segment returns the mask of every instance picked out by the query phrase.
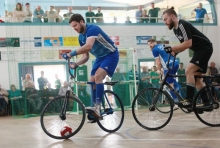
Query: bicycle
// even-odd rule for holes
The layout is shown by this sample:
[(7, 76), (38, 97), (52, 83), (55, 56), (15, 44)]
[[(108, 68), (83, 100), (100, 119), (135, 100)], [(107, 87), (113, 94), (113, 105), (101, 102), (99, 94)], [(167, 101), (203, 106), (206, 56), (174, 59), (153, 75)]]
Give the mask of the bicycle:
[[(166, 82), (167, 77), (181, 77), (181, 75), (172, 75), (168, 72), (173, 68), (174, 62), (171, 68), (168, 66), (169, 62), (167, 63), (168, 70), (161, 84), (160, 88), (147, 88), (140, 91), (135, 97), (132, 103), (132, 114), (134, 118), (138, 125), (145, 129), (152, 130), (157, 130), (162, 128), (166, 126), (172, 118), (173, 112), (174, 101), (172, 100), (170, 95), (164, 90), (164, 86), (168, 87), (178, 98), (179, 101), (185, 100)], [(206, 125), (211, 126), (220, 126), (220, 116), (219, 105), (220, 99), (214, 95), (213, 95), (212, 91), (212, 87), (219, 87), (219, 84), (208, 84), (207, 79), (220, 77), (220, 75), (210, 76), (206, 76), (195, 76), (195, 78), (203, 78), (205, 83), (204, 87), (198, 91), (193, 100), (193, 106), (190, 108), (183, 108), (180, 103), (175, 103), (180, 107), (181, 107), (186, 111), (190, 112), (194, 111), (195, 115), (200, 121)], [(211, 104), (207, 106), (208, 107), (203, 106), (201, 92), (205, 91)], [(170, 60), (170, 53), (168, 61)], [(175, 55), (174, 60), (175, 62)]]
[[(102, 120), (97, 119), (93, 116), (91, 112), (86, 112), (84, 105), (81, 101), (76, 95), (74, 91), (72, 90), (71, 85), (74, 83), (79, 83), (88, 84), (92, 86), (96, 84), (93, 82), (80, 82), (75, 80), (76, 76), (76, 67), (72, 71), (69, 65), (70, 65), (70, 60), (68, 60), (68, 71), (70, 75), (70, 82), (65, 96), (59, 96), (48, 102), (42, 111), (40, 119), (42, 129), (49, 137), (57, 139), (67, 139), (73, 136), (80, 131), (84, 124), (86, 116), (86, 113), (88, 114), (87, 117), (90, 121), (91, 119), (93, 123), (97, 123), (101, 129), (107, 132), (111, 133), (117, 131), (121, 127), (124, 120), (124, 108), (122, 103), (120, 99), (117, 94), (110, 90), (105, 90), (103, 96), (103, 100), (101, 110), (100, 112), (102, 117)], [(68, 126), (72, 129), (72, 133), (67, 136), (61, 136), (60, 131), (64, 126)], [(111, 105), (108, 99), (107, 94), (111, 94), (114, 99), (114, 105)], [(104, 85), (113, 85), (118, 82), (105, 82)]]

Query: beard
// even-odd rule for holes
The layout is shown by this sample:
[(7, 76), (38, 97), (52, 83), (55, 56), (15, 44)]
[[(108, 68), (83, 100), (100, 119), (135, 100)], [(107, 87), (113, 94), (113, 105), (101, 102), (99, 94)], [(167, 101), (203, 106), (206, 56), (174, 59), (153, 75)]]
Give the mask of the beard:
[(79, 33), (83, 33), (85, 28), (84, 27), (84, 26), (80, 24), (80, 28)]
[(172, 19), (168, 27), (169, 29), (170, 30), (174, 28), (174, 21)]

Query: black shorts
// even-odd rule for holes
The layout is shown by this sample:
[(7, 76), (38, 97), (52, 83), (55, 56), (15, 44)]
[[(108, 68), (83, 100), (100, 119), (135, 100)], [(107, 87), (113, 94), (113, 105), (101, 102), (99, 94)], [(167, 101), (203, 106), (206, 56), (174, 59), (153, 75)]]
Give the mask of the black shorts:
[(191, 63), (192, 63), (198, 66), (199, 68), (200, 69), (196, 72), (206, 73), (208, 65), (208, 63), (213, 51), (213, 49), (212, 45), (208, 45), (210, 46), (206, 46), (201, 49), (194, 51), (193, 57), (192, 58), (190, 62)]

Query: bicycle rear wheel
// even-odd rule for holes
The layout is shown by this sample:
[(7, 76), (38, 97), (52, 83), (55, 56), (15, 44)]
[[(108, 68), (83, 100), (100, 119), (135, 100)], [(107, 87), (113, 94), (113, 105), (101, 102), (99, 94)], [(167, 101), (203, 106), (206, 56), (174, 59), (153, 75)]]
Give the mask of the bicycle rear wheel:
[[(220, 99), (218, 98), (218, 94), (217, 94), (219, 91), (214, 94), (213, 98), (214, 102), (212, 100), (208, 92), (209, 92), (209, 90), (206, 89), (208, 88), (204, 88), (200, 90), (195, 97), (193, 104), (194, 112), (196, 116), (200, 121), (206, 125), (213, 127), (216, 126), (220, 126), (220, 107), (219, 109)], [(211, 102), (212, 105), (206, 106), (202, 106), (204, 105), (202, 99), (201, 95), (202, 91), (206, 91), (208, 98)], [(210, 91), (211, 92), (211, 89)]]
[[(62, 109), (64, 105), (65, 96), (59, 96), (50, 101), (44, 108), (41, 114), (40, 123), (41, 121), (41, 126), (43, 130), (46, 134), (52, 138), (59, 139), (67, 139), (71, 137), (77, 133), (82, 127), (85, 121), (85, 108), (81, 101), (77, 98), (73, 97), (69, 97), (67, 100), (66, 108), (66, 112), (64, 116), (61, 116)], [(69, 135), (65, 136), (61, 136), (61, 130), (66, 126), (71, 127), (72, 131)]]
[(101, 115), (102, 113), (103, 120), (98, 120), (97, 123), (100, 127), (103, 130), (110, 133), (114, 132), (118, 130), (119, 130), (123, 123), (124, 119), (124, 107), (119, 97), (113, 92), (109, 90), (105, 90), (104, 92), (103, 103), (101, 110)]
[[(146, 88), (139, 92), (134, 99), (132, 105), (132, 113), (134, 118), (138, 125), (140, 125), (142, 128), (150, 130), (155, 130), (160, 129), (167, 125), (171, 119), (173, 112), (173, 104), (171, 99), (168, 94), (162, 91), (158, 91), (160, 90), (156, 88)], [(157, 102), (153, 104), (155, 104), (155, 106), (152, 110), (152, 106), (153, 102)]]

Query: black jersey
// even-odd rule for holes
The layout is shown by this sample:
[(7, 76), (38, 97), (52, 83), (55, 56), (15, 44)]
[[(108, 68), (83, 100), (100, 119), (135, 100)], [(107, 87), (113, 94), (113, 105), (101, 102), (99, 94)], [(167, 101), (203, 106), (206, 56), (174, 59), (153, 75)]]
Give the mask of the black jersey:
[(192, 39), (192, 46), (189, 48), (194, 51), (198, 51), (200, 49), (211, 45), (211, 43), (209, 39), (202, 33), (191, 24), (188, 22), (183, 20), (179, 20), (178, 27), (177, 29), (174, 28), (173, 30), (176, 36), (179, 40), (181, 43), (188, 40)]

